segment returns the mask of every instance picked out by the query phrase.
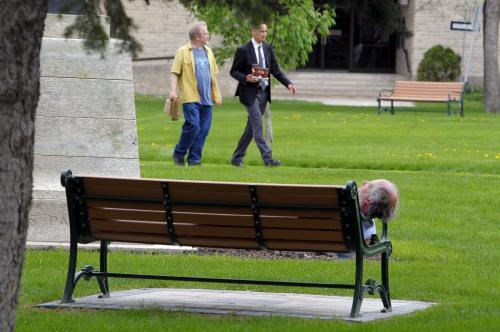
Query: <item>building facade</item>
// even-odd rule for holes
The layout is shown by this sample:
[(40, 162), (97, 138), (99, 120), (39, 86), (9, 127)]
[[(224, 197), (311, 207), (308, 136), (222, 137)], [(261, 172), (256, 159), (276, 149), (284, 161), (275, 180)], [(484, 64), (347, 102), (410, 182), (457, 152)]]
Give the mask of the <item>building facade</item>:
[[(483, 73), (483, 41), (482, 27), (478, 33), (450, 30), (451, 21), (474, 21), (476, 4), (481, 1), (467, 0), (458, 2), (434, 0), (398, 0), (403, 15), (401, 20), (412, 34), (410, 38), (403, 38), (395, 33), (385, 35), (380, 32), (384, 23), (370, 23), (360, 19), (360, 14), (353, 9), (348, 0), (334, 0), (332, 1), (315, 1), (319, 5), (325, 2), (335, 3), (336, 9), (336, 25), (331, 28), (329, 36), (321, 38), (310, 55), (308, 63), (303, 67), (290, 74), (295, 77), (319, 74), (323, 76), (330, 74), (334, 82), (337, 75), (341, 74), (343, 79), (350, 73), (357, 78), (361, 72), (369, 79), (382, 75), (386, 78), (393, 74), (394, 80), (403, 78), (415, 80), (419, 64), (425, 52), (431, 47), (438, 44), (449, 47), (462, 56), (462, 74), (466, 73), (466, 64), (470, 63), (468, 82), (473, 85), (481, 85)], [(187, 31), (196, 20), (177, 2), (151, 1), (149, 7), (141, 1), (125, 2), (127, 14), (132, 17), (139, 28), (135, 34), (144, 47), (143, 53), (134, 62), (134, 71), (136, 92), (141, 94), (164, 95), (168, 94), (168, 79), (171, 60), (177, 48), (188, 41)], [(235, 82), (228, 75), (229, 60), (221, 70), (221, 89), (224, 95), (228, 96), (234, 93)], [(217, 38), (211, 41), (211, 46), (216, 46)], [(475, 38), (475, 46), (471, 52), (472, 39)], [(336, 91), (324, 91), (330, 96)]]

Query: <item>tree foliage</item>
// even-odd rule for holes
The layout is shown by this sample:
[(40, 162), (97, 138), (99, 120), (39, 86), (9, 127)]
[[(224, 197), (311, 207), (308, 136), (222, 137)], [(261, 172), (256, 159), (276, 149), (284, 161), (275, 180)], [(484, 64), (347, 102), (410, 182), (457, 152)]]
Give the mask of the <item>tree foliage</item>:
[[(196, 18), (207, 22), (211, 33), (223, 37), (220, 46), (215, 48), (214, 52), (220, 64), (234, 55), (236, 47), (249, 39), (251, 26), (256, 23), (267, 23), (269, 30), (269, 40), (274, 46), (282, 67), (286, 69), (292, 69), (304, 64), (307, 60), (313, 46), (317, 42), (318, 34), (327, 35), (334, 24), (334, 9), (330, 6), (326, 5), (319, 9), (314, 8), (314, 0), (179, 0)], [(106, 15), (111, 18), (112, 36), (121, 40), (121, 51), (130, 52), (134, 58), (142, 49), (141, 45), (131, 34), (137, 27), (126, 13), (121, 0), (88, 0), (83, 2), (82, 15), (77, 17), (74, 24), (70, 25), (65, 32), (66, 38), (76, 35), (85, 40), (85, 47), (90, 50), (102, 51), (109, 39), (98, 15)]]
[(335, 24), (334, 17), (334, 9), (328, 5), (316, 9), (312, 0), (284, 0), (266, 1), (260, 0), (238, 1), (180, 1), (199, 19), (206, 22), (211, 32), (222, 37), (220, 46), (214, 48), (214, 53), (220, 63), (233, 56), (237, 47), (249, 40), (251, 25), (265, 22), (268, 26), (268, 41), (274, 47), (281, 66), (285, 69), (293, 69), (306, 63), (308, 56), (317, 40), (319, 35), (328, 35), (331, 27)]

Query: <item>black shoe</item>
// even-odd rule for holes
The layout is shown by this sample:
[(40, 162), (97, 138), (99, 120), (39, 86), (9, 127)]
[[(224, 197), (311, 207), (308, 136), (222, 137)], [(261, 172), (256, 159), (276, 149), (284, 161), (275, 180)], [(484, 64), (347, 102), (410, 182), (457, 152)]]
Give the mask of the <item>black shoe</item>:
[(179, 157), (174, 154), (173, 157), (174, 164), (178, 166), (185, 166), (184, 158)]
[(201, 162), (194, 162), (192, 163), (188, 163), (188, 166), (191, 167), (199, 167), (201, 166)]
[(277, 167), (281, 165), (281, 162), (278, 160), (271, 159), (271, 160), (265, 163), (265, 166), (273, 167)]
[(244, 165), (243, 161), (239, 161), (231, 160), (231, 165), (235, 166), (236, 167), (244, 167)]

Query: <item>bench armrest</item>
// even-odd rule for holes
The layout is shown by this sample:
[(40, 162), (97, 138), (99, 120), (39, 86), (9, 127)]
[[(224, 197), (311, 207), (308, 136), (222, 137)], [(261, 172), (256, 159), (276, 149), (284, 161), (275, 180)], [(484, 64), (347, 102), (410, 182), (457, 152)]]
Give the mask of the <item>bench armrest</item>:
[(379, 91), (379, 98), (382, 97), (388, 97), (392, 95), (393, 94), (393, 90), (391, 89), (383, 89)]
[(382, 232), (380, 241), (379, 241), (372, 245), (368, 245), (364, 244), (363, 247), (363, 254), (368, 257), (376, 255), (382, 253), (386, 252), (388, 256), (390, 256), (392, 252), (392, 245), (391, 241), (388, 240), (388, 227), (386, 222), (382, 222)]
[(458, 99), (456, 98), (452, 98), (451, 95), (452, 93), (456, 93), (460, 94), (460, 98), (459, 96), (458, 100), (461, 100), (463, 97), (463, 91), (461, 90), (453, 90), (449, 92), (448, 97), (449, 100), (456, 100)]

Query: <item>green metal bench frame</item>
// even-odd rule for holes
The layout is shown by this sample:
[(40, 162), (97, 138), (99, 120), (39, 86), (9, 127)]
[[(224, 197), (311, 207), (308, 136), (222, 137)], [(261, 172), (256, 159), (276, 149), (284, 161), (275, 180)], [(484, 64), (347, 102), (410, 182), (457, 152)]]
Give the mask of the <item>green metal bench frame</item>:
[[(215, 278), (119, 273), (108, 272), (107, 258), (109, 241), (100, 240), (100, 255), (99, 272), (90, 266), (86, 266), (78, 272), (76, 272), (78, 245), (95, 242), (90, 227), (86, 202), (97, 199), (113, 200), (115, 198), (104, 195), (100, 196), (90, 196), (85, 194), (82, 184), (83, 177), (74, 176), (71, 171), (64, 171), (61, 176), (61, 183), (66, 189), (66, 194), (70, 225), (70, 249), (66, 283), (61, 303), (73, 303), (72, 295), (80, 279), (90, 280), (94, 276), (97, 280), (101, 293), (98, 297), (110, 297), (108, 278), (112, 277), (203, 282), (284, 286), (350, 289), (354, 290), (352, 307), (350, 317), (355, 318), (360, 316), (360, 309), (365, 293), (372, 295), (379, 293), (384, 307), (382, 312), (392, 311), (389, 287), (389, 276), (388, 259), (392, 252), (392, 245), (388, 238), (388, 231), (387, 224), (383, 223), (380, 241), (372, 245), (367, 245), (363, 239), (356, 182), (348, 182), (346, 186), (339, 189), (342, 204), (341, 211), (343, 237), (347, 247), (355, 252), (355, 279), (353, 284), (317, 283), (299, 282)], [(364, 257), (370, 257), (381, 254), (381, 284), (372, 278), (363, 283), (363, 267)], [(115, 199), (123, 202), (125, 198), (121, 197)], [(161, 196), (160, 201), (165, 200)], [(164, 183), (169, 183), (166, 179)]]

